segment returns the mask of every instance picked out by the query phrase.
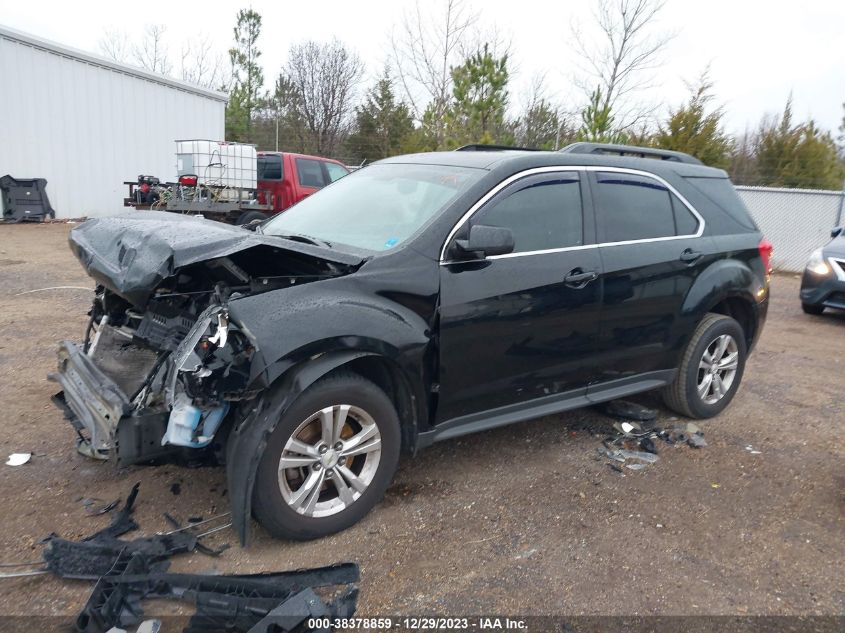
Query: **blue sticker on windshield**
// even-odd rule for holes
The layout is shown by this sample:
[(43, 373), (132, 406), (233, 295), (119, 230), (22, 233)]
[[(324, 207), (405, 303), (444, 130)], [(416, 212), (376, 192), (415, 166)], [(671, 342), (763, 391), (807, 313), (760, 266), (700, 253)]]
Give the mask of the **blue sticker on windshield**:
[(386, 248), (390, 248), (396, 245), (399, 241), (397, 238), (390, 238), (385, 242), (385, 246)]

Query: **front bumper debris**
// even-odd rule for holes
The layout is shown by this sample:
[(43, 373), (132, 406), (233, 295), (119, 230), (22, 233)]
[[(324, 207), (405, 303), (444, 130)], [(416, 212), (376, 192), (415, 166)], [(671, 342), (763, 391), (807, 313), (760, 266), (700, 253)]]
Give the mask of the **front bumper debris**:
[(88, 431), (91, 448), (96, 451), (108, 451), (114, 447), (116, 430), (119, 420), (130, 411), (129, 399), (116, 383), (103, 373), (83, 351), (81, 347), (73, 343), (65, 341), (60, 346), (58, 354), (59, 360), (58, 372), (48, 375), (48, 379), (59, 384), (63, 391), (62, 402), (56, 402), (68, 413), (72, 413), (71, 422), (78, 431)]

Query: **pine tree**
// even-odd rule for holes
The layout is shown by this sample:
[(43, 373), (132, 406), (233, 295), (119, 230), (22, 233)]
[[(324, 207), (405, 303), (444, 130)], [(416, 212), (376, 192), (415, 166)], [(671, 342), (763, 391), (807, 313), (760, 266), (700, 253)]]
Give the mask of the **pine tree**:
[(712, 99), (710, 92), (712, 85), (704, 74), (696, 87), (692, 87), (692, 93), (688, 102), (671, 112), (667, 120), (658, 126), (658, 131), (653, 140), (654, 145), (658, 147), (687, 153), (693, 155), (707, 165), (724, 168), (729, 165), (733, 144), (730, 137), (725, 133), (722, 127), (723, 109), (716, 108), (708, 112), (708, 104)]
[(386, 68), (384, 74), (368, 93), (364, 104), (356, 108), (355, 114), (356, 118), (354, 129), (346, 144), (350, 155), (356, 162), (363, 160), (371, 161), (402, 153), (408, 142), (409, 137), (414, 131), (413, 120), (407, 105), (396, 100), (393, 81)]
[(615, 129), (615, 118), (610, 104), (604, 99), (601, 88), (597, 87), (591, 95), (589, 102), (581, 112), (582, 124), (577, 133), (577, 140), (582, 141), (605, 143), (627, 143), (627, 136)]
[(508, 56), (496, 57), (486, 43), (482, 48), (468, 58), (459, 66), (452, 68), (453, 92), (452, 104), (446, 116), (447, 128), (447, 146), (454, 147), (467, 143), (506, 143), (512, 140), (506, 129), (505, 122), (505, 112), (509, 97), (507, 88), (509, 77), (507, 66)]
[(254, 111), (258, 110), (261, 100), (260, 96), (264, 81), (262, 69), (258, 62), (261, 52), (257, 47), (257, 42), (261, 29), (261, 16), (252, 9), (238, 11), (237, 22), (234, 31), (235, 46), (229, 50), (233, 83), (226, 111), (226, 139), (236, 141), (251, 141), (251, 131)]
[(790, 96), (781, 116), (762, 123), (755, 144), (757, 168), (761, 184), (772, 186), (794, 188), (840, 189), (842, 185), (842, 166), (838, 160), (836, 144), (830, 134), (819, 130), (811, 119), (803, 124), (793, 125), (792, 100)]

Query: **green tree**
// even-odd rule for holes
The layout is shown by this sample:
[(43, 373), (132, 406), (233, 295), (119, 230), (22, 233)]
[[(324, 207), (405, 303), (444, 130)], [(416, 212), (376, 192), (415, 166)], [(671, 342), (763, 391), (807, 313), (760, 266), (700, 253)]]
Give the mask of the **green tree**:
[(692, 87), (689, 101), (670, 113), (668, 119), (663, 123), (658, 125), (658, 130), (653, 140), (654, 145), (661, 148), (684, 152), (692, 155), (708, 165), (723, 168), (728, 167), (733, 146), (732, 140), (724, 131), (722, 127), (723, 110), (719, 107), (708, 111), (708, 105), (712, 98), (711, 90), (712, 86), (705, 73), (700, 79), (698, 84)]
[(818, 129), (812, 119), (802, 124), (793, 125), (792, 102), (790, 97), (781, 116), (763, 122), (760, 127), (755, 144), (756, 163), (760, 181), (762, 185), (796, 188), (841, 189), (843, 170), (838, 160), (836, 145), (831, 135)]
[(603, 96), (601, 87), (597, 87), (590, 96), (590, 101), (581, 112), (582, 123), (576, 135), (578, 141), (584, 141), (606, 143), (627, 143), (627, 136), (616, 128), (612, 107)]
[(254, 114), (261, 103), (261, 93), (264, 81), (263, 72), (258, 62), (261, 52), (256, 45), (261, 29), (261, 16), (252, 9), (238, 11), (236, 25), (233, 30), (235, 43), (229, 54), (232, 71), (232, 85), (226, 111), (226, 139), (236, 141), (250, 141)]
[(413, 120), (408, 106), (402, 102), (397, 102), (394, 89), (394, 84), (387, 68), (384, 74), (367, 94), (365, 102), (355, 109), (355, 122), (352, 134), (347, 141), (347, 147), (351, 158), (357, 162), (363, 160), (371, 161), (402, 153), (410, 135), (414, 132)]
[(452, 68), (453, 92), (452, 104), (446, 115), (447, 131), (447, 147), (454, 147), (467, 143), (506, 143), (509, 139), (505, 124), (505, 112), (508, 102), (508, 83), (509, 75), (507, 67), (508, 56), (496, 57), (486, 43), (482, 48), (470, 56), (459, 66)]

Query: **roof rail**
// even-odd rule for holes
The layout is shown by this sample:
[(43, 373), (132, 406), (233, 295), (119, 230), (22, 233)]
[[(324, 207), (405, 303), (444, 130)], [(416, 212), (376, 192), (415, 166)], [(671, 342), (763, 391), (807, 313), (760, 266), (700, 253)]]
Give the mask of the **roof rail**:
[(621, 156), (633, 156), (647, 158), (652, 158), (669, 161), (700, 165), (704, 164), (700, 160), (688, 154), (676, 151), (617, 144), (608, 144), (584, 142), (577, 142), (563, 148), (558, 152), (565, 153), (588, 154), (617, 154)]
[(503, 145), (487, 144), (469, 144), (458, 148), (453, 151), (541, 151), (534, 148), (529, 148)]

